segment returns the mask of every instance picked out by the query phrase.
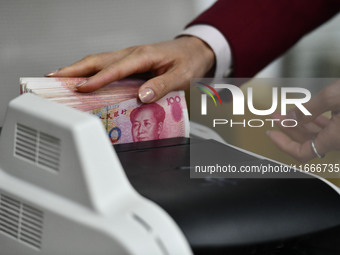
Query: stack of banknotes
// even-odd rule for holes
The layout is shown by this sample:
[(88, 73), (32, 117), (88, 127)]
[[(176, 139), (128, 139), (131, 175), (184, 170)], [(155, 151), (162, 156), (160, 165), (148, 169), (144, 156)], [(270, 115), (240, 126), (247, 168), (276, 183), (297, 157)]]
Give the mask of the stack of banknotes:
[(32, 93), (48, 99), (94, 115), (100, 118), (107, 132), (112, 143), (117, 144), (162, 139), (176, 137), (187, 137), (189, 134), (189, 124), (187, 108), (184, 91), (175, 91), (168, 94), (157, 102), (149, 104), (142, 104), (137, 98), (138, 90), (140, 86), (145, 81), (136, 79), (126, 79), (114, 82), (92, 93), (81, 93), (76, 91), (76, 85), (86, 78), (56, 78), (24, 77), (20, 79), (20, 93)]

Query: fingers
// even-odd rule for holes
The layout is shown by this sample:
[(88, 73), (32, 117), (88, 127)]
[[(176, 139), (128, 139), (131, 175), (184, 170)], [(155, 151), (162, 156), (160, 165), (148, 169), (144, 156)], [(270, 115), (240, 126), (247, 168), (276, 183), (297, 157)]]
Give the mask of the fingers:
[(96, 90), (114, 81), (122, 79), (132, 74), (137, 73), (145, 72), (150, 70), (152, 66), (152, 62), (147, 60), (142, 56), (137, 57), (131, 54), (125, 57), (103, 69), (88, 79), (83, 83), (82, 83), (77, 86), (77, 90), (81, 92), (91, 92)]
[(320, 128), (324, 128), (330, 123), (330, 119), (322, 115), (318, 116), (316, 119), (315, 117), (314, 123), (316, 123)]
[(282, 121), (286, 119), (286, 117), (281, 115), (277, 113), (275, 113), (271, 116), (275, 119), (277, 119), (281, 120), (279, 125), (280, 130), (294, 140), (301, 143), (314, 137), (319, 132), (322, 130), (322, 126), (318, 125), (319, 124), (314, 121), (302, 124), (299, 121), (296, 127), (285, 127), (281, 125)]
[(312, 115), (304, 115), (299, 109), (295, 108), (289, 111), (287, 118), (293, 118), (298, 121), (304, 123), (308, 122), (314, 119), (323, 113), (330, 110), (335, 111), (340, 110), (340, 99), (339, 101), (340, 93), (340, 79), (334, 83), (328, 86), (323, 89), (314, 97), (308, 102), (303, 105)]
[(312, 114), (310, 115), (304, 115), (299, 109), (295, 108), (289, 111), (287, 115), (287, 118), (291, 118), (296, 120), (300, 123), (305, 123), (311, 121), (315, 118), (328, 110), (326, 105), (321, 99), (321, 98), (320, 94), (311, 99), (310, 101), (304, 104), (304, 107)]
[[(330, 151), (335, 150), (340, 150), (340, 137), (339, 133), (340, 121), (340, 116), (339, 112), (340, 108), (340, 103), (339, 99), (340, 93), (340, 81), (338, 81), (333, 84), (325, 88), (316, 96), (303, 105), (312, 115), (310, 116), (305, 116), (301, 111), (296, 108), (290, 111), (287, 116), (281, 116), (278, 114), (273, 114), (274, 118), (281, 119), (295, 119), (299, 125), (293, 128), (285, 128), (280, 126), (281, 131), (269, 131), (268, 135), (270, 138), (278, 148), (300, 161), (307, 161), (325, 154)], [(332, 118), (327, 118), (321, 114), (327, 111), (332, 111)], [(312, 147), (312, 140), (315, 141), (314, 142)]]
[[(310, 160), (317, 157), (317, 156), (313, 150), (311, 142), (311, 139), (305, 141), (301, 143), (297, 142), (293, 140), (287, 135), (280, 131), (274, 130), (269, 132), (268, 131), (268, 135), (274, 144), (281, 150), (296, 159), (303, 162)], [(325, 136), (325, 134), (319, 133), (320, 135), (316, 136), (314, 140), (314, 144), (317, 151), (320, 155), (324, 155), (324, 154), (333, 149), (329, 142), (329, 137)]]
[(173, 40), (154, 44), (144, 45), (129, 48), (116, 52), (98, 54), (89, 56), (71, 65), (46, 75), (50, 77), (65, 76), (92, 76), (77, 85), (78, 92), (91, 92), (104, 86), (114, 81), (119, 80), (136, 73), (152, 72), (158, 76), (147, 81), (141, 87), (139, 91), (139, 96), (142, 102), (147, 103), (156, 101), (172, 90), (185, 89), (189, 86), (191, 77), (201, 77), (207, 73), (213, 66), (215, 62), (215, 55), (209, 46), (204, 42), (196, 37), (188, 36), (183, 36)]
[(174, 70), (170, 70), (163, 74), (154, 78), (149, 80), (140, 87), (139, 92), (139, 96), (140, 100), (144, 103), (150, 103), (156, 101), (172, 91), (182, 89), (189, 87), (190, 79), (185, 79), (190, 75), (183, 74), (182, 68), (175, 68)]
[[(314, 145), (316, 150), (319, 155), (324, 155), (328, 152), (334, 150), (340, 150), (340, 137), (339, 133), (340, 121), (340, 115), (336, 114), (331, 120), (321, 115), (315, 119), (315, 122), (319, 122), (321, 125), (325, 125), (319, 133), (315, 134)], [(300, 161), (308, 161), (318, 156), (314, 151), (311, 143), (312, 137), (303, 141), (297, 141), (281, 131), (273, 130), (267, 133), (270, 138), (275, 145), (280, 149), (296, 159)]]
[(107, 66), (111, 63), (115, 62), (119, 60), (128, 54), (132, 50), (128, 48), (126, 49), (115, 52), (107, 52), (91, 55), (89, 55), (82, 59), (70, 65), (54, 71), (50, 73), (44, 76), (51, 77), (83, 77), (93, 75)]
[(301, 144), (293, 140), (287, 135), (280, 131), (279, 131), (274, 130), (267, 133), (270, 138), (272, 141), (279, 149), (288, 154), (294, 158), (300, 161), (307, 161), (315, 157), (311, 147), (309, 145), (308, 141), (305, 142)]

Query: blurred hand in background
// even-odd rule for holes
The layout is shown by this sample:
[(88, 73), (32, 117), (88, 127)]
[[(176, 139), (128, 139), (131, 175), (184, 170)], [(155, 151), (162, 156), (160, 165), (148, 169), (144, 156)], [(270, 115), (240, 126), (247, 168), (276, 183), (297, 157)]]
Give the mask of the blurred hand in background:
[[(328, 86), (322, 90), (308, 102), (303, 106), (313, 115), (309, 116), (306, 116), (297, 108), (290, 110), (286, 117), (276, 113), (272, 115), (273, 119), (295, 119), (299, 124), (295, 127), (286, 127), (280, 126), (280, 131), (276, 130), (272, 130), (268, 132), (270, 139), (283, 151), (300, 161), (307, 161), (317, 157), (322, 157), (328, 152), (335, 150), (340, 150), (340, 80)], [(328, 118), (321, 114), (330, 111), (331, 113), (331, 118)]]

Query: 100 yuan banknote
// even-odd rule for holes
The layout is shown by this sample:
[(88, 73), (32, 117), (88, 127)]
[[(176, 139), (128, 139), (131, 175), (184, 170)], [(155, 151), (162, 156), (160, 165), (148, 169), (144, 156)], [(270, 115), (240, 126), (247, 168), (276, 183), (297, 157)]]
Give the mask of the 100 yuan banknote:
[(55, 78), (37, 77), (24, 77), (20, 79), (20, 89), (21, 93), (32, 93), (56, 102), (84, 111), (88, 111), (111, 104), (115, 104), (129, 99), (136, 98), (139, 87), (145, 81), (136, 79), (126, 79), (114, 82), (111, 83), (91, 93), (79, 93), (76, 88), (77, 83), (84, 80), (86, 78), (70, 77)]
[(112, 143), (115, 144), (145, 141), (176, 137), (189, 137), (189, 123), (187, 107), (183, 91), (176, 91), (168, 94), (164, 97), (156, 102), (148, 104), (143, 104), (135, 98), (116, 104), (103, 107), (89, 111), (91, 113), (99, 117), (102, 121)]
[(34, 77), (25, 77), (20, 79), (20, 85), (21, 93), (33, 93), (45, 98), (98, 116), (102, 121), (113, 144), (125, 143), (143, 141), (175, 137), (181, 137), (188, 136), (189, 130), (189, 123), (188, 119), (187, 106), (185, 101), (184, 92), (173, 92), (167, 95), (155, 103), (143, 105), (137, 99), (138, 88), (145, 81), (134, 79), (126, 79), (114, 82), (102, 88), (91, 93), (79, 93), (76, 89), (76, 84), (86, 78), (56, 78)]

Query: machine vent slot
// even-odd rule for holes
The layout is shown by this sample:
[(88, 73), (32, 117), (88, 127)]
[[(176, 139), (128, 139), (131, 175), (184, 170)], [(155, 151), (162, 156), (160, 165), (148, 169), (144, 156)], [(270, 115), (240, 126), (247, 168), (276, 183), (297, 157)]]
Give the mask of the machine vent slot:
[(149, 232), (153, 231), (152, 230), (151, 226), (144, 220), (136, 214), (132, 214), (133, 218), (134, 219), (144, 228)]
[(45, 133), (38, 131), (27, 126), (21, 124), (17, 124), (16, 127), (15, 143), (14, 154), (19, 157), (27, 160), (39, 166), (55, 171), (59, 171), (60, 155), (60, 139)]
[(1, 195), (0, 200), (0, 231), (1, 231), (15, 238), (17, 238), (18, 237), (19, 229), (20, 213), (21, 209), (21, 203), (16, 200), (10, 198), (4, 195)]
[(155, 240), (158, 245), (162, 251), (164, 255), (169, 255), (169, 254), (164, 244), (161, 240), (160, 238), (156, 238)]
[(156, 235), (155, 235), (154, 231), (150, 225), (144, 219), (138, 215), (134, 213), (133, 212), (132, 216), (135, 221), (139, 224), (148, 232), (153, 235), (154, 235), (154, 239), (156, 243), (159, 247), (164, 255), (169, 255), (169, 253), (166, 247), (160, 238)]
[(16, 125), (15, 147), (15, 155), (19, 156), (33, 162), (35, 162), (37, 149), (38, 133), (36, 130), (20, 124)]
[(60, 150), (60, 140), (57, 138), (41, 132), (39, 134), (38, 152), (37, 161), (38, 165), (39, 164), (54, 170), (57, 171), (59, 170)]
[(19, 241), (39, 249), (41, 248), (42, 233), (43, 225), (43, 212), (35, 208), (10, 197), (6, 195), (0, 194), (0, 232), (8, 235), (18, 240)]

